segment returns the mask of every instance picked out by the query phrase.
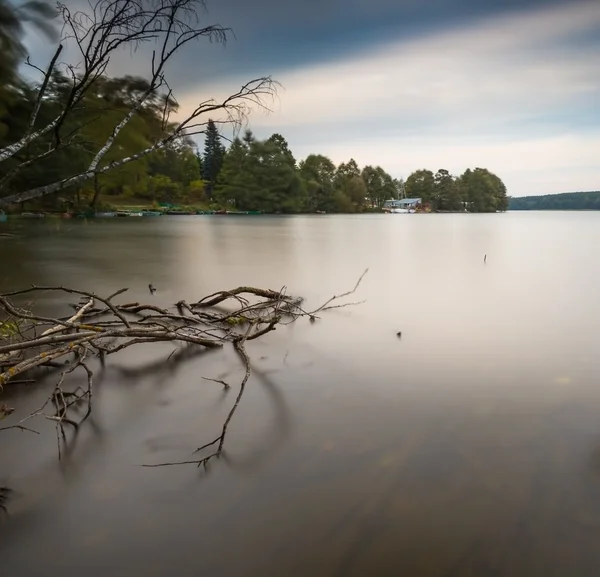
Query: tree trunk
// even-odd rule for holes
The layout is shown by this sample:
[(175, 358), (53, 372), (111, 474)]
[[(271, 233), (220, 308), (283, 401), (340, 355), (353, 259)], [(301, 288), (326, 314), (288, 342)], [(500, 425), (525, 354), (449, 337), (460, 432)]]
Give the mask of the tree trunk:
[(100, 195), (100, 187), (98, 179), (98, 174), (94, 174), (94, 195), (90, 204), (90, 207), (95, 210), (96, 208), (97, 202)]

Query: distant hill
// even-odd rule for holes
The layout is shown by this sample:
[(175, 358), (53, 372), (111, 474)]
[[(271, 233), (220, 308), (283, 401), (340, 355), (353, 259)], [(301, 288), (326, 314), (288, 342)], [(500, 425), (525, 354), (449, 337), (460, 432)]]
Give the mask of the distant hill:
[(600, 191), (591, 191), (589, 192), (576, 192), (557, 194), (538, 196), (530, 196), (513, 198), (509, 198), (509, 203), (508, 210), (600, 210)]

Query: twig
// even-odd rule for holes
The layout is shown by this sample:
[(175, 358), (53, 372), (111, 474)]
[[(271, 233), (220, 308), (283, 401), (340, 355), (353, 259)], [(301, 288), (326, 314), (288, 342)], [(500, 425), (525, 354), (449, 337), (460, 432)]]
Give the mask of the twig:
[(0, 427), (0, 431), (4, 430), (15, 429), (19, 429), (23, 431), (26, 431), (31, 432), (37, 434), (41, 434), (37, 431), (21, 425), (10, 425), (12, 426)]
[(223, 385), (223, 386), (225, 389), (229, 389), (230, 387), (230, 385), (226, 382), (222, 380), (209, 378), (205, 377), (200, 377), (204, 380), (205, 380), (217, 383)]
[(332, 302), (339, 299), (352, 295), (358, 288), (365, 275), (366, 275), (369, 269), (367, 268), (362, 274), (359, 278), (356, 284), (353, 289), (345, 293), (335, 296), (331, 297), (328, 301), (318, 308), (313, 311), (310, 315), (314, 315), (319, 312), (333, 308), (328, 306)]

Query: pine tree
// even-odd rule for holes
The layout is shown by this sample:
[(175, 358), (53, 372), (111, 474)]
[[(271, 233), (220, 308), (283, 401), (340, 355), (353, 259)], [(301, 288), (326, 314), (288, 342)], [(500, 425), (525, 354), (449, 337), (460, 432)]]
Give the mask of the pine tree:
[(207, 124), (202, 171), (202, 176), (206, 183), (206, 191), (209, 198), (212, 197), (213, 190), (224, 161), (225, 149), (221, 142), (219, 132), (217, 127), (213, 120), (209, 119)]
[(199, 174), (200, 174), (202, 178), (204, 174), (203, 165), (204, 164), (203, 157), (199, 150), (196, 152), (196, 156), (198, 165)]
[(247, 203), (247, 196), (249, 192), (254, 187), (250, 181), (251, 177), (250, 168), (248, 160), (248, 146), (238, 138), (235, 138), (230, 147), (226, 155), (214, 189), (214, 199), (223, 205), (231, 204), (239, 209)]

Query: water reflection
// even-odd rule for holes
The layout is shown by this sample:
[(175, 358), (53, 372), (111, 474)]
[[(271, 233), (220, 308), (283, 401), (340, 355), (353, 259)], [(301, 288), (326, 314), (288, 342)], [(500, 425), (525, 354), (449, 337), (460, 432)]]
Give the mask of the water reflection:
[[(248, 347), (255, 370), (227, 437), (226, 454), (207, 471), (193, 467), (142, 468), (141, 464), (189, 459), (195, 448), (217, 436), (244, 371), (232, 350), (163, 362), (173, 350), (155, 345), (115, 358), (98, 382), (93, 424), (81, 431), (67, 462), (58, 467), (51, 423), (40, 437), (11, 430), (0, 445), (0, 481), (16, 491), (0, 524), (0, 557), (6, 574), (25, 576), (51, 573), (96, 575), (287, 576), (417, 575), (426, 577), (595, 575), (600, 559), (597, 543), (600, 524), (600, 391), (597, 385), (600, 302), (595, 296), (600, 267), (592, 252), (600, 237), (597, 213), (545, 214), (245, 218), (181, 217), (95, 223), (8, 223), (19, 236), (0, 241), (3, 289), (33, 283), (81, 285), (106, 294), (127, 285), (126, 300), (152, 300), (161, 306), (244, 283), (275, 288), (286, 285), (315, 305), (351, 287), (364, 269), (370, 267), (358, 297), (368, 299), (362, 307), (334, 311), (316, 323), (303, 322), (281, 329)], [(24, 414), (48, 393), (41, 388), (10, 393), (12, 404)], [(230, 392), (202, 377), (226, 380), (235, 386)], [(147, 291), (148, 281), (159, 289), (152, 297)]]

